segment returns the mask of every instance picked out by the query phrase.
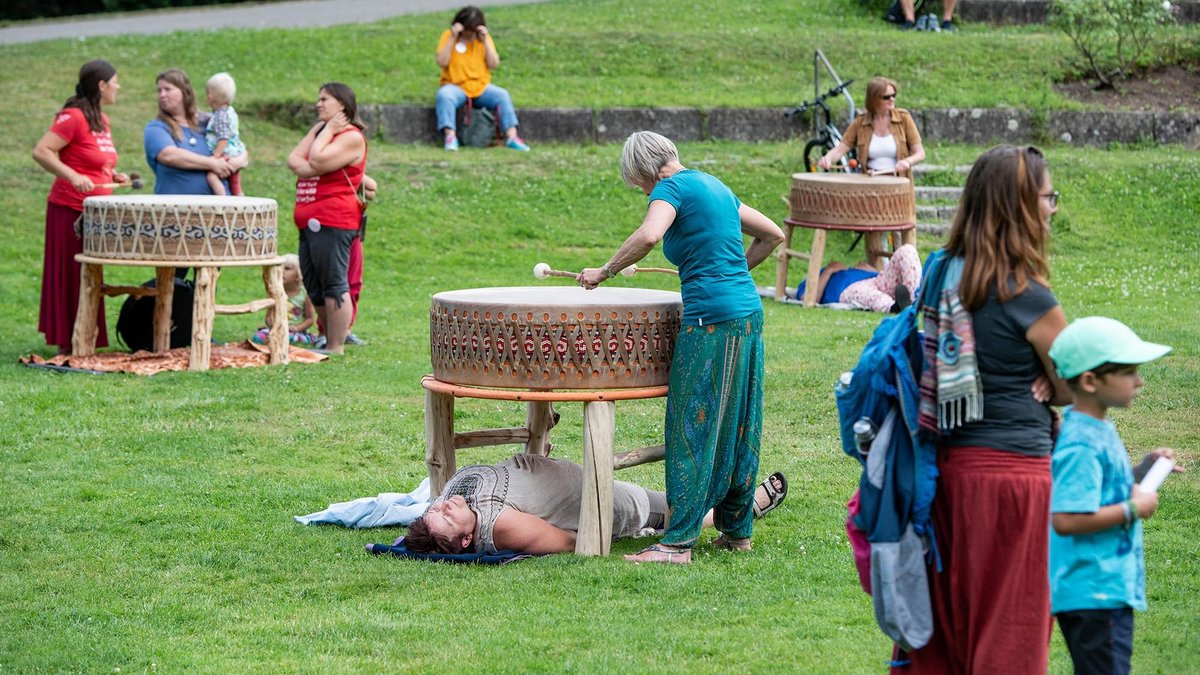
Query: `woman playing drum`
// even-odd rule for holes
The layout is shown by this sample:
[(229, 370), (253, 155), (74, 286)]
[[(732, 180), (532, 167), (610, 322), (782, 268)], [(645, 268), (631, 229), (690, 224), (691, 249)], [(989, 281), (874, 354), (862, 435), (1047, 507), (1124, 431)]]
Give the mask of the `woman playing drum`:
[[(83, 199), (87, 196), (112, 194), (112, 189), (100, 185), (129, 182), (128, 176), (114, 171), (118, 158), (112, 139), (108, 118), (101, 108), (115, 103), (120, 86), (115, 68), (105, 60), (94, 60), (82, 65), (74, 95), (67, 100), (50, 128), (38, 142), (32, 154), (36, 162), (56, 177), (48, 197), (39, 326), (48, 344), (56, 345), (60, 354), (70, 353), (73, 328), (79, 301), (80, 283), (80, 266), (74, 256), (82, 252), (82, 242), (73, 229), (83, 210)], [(97, 346), (107, 346), (104, 305), (101, 299), (97, 320), (98, 331)]]
[(818, 166), (826, 170), (853, 148), (861, 165), (870, 173), (892, 173), (912, 179), (912, 166), (926, 158), (920, 135), (910, 113), (905, 110), (896, 108), (895, 101), (898, 90), (895, 81), (882, 77), (875, 77), (867, 84), (865, 108), (851, 123), (838, 145), (818, 160)]
[(348, 85), (331, 81), (321, 87), (316, 105), (319, 121), (288, 156), (288, 166), (298, 177), (294, 219), (299, 231), (299, 253), (303, 278), (326, 335), (325, 351), (342, 354), (352, 315), (348, 270), (352, 243), (359, 235), (364, 205), (357, 194), (363, 182), (367, 155), (367, 144), (362, 131), (365, 127), (358, 115), (355, 95)]
[[(641, 225), (603, 267), (584, 269), (576, 279), (590, 290), (642, 258), (662, 239), (666, 256), (679, 270), (684, 312), (671, 367), (666, 418), (666, 488), (671, 517), (661, 541), (626, 559), (636, 562), (688, 563), (706, 512), (713, 508), (715, 527), (723, 533), (712, 543), (719, 548), (749, 550), (752, 527), (751, 518), (759, 459), (763, 380), (762, 306), (749, 270), (764, 261), (784, 237), (779, 227), (763, 214), (744, 204), (716, 177), (682, 166), (674, 143), (657, 133), (642, 131), (630, 135), (621, 155), (623, 181), (649, 195), (648, 211)], [(743, 251), (743, 232), (754, 239)]]

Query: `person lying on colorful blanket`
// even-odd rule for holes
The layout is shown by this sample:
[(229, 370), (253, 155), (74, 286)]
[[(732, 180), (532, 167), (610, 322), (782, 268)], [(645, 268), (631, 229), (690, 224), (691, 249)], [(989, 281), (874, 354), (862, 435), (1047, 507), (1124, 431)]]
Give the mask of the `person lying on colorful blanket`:
[[(584, 468), (572, 462), (537, 455), (519, 454), (494, 465), (469, 466), (460, 470), (451, 478), (425, 514), (413, 522), (404, 538), (405, 546), (411, 551), (455, 554), (469, 552), (495, 553), (504, 550), (535, 554), (570, 552), (574, 550), (579, 518)], [(624, 481), (614, 481), (613, 500), (613, 538), (636, 536), (646, 530), (662, 530), (670, 517), (665, 495)], [(778, 471), (758, 486), (753, 507), (754, 517), (761, 517), (782, 503), (787, 491), (787, 481)], [(711, 511), (703, 522), (706, 527), (712, 527)]]

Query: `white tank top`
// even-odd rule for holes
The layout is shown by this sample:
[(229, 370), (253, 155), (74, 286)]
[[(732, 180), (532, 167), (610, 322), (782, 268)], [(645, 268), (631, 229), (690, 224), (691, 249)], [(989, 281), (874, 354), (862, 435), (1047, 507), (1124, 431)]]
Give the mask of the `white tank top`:
[(877, 172), (894, 170), (897, 163), (897, 148), (894, 136), (890, 134), (884, 136), (872, 135), (868, 150), (868, 160), (867, 165), (868, 169)]

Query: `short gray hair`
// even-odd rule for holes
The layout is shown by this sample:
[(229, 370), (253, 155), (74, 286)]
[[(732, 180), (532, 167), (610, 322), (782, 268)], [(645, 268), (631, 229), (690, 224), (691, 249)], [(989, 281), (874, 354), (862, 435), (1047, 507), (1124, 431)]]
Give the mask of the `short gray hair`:
[(206, 84), (206, 91), (213, 93), (216, 100), (220, 103), (228, 105), (232, 103), (236, 94), (236, 85), (231, 75), (226, 72), (221, 72), (210, 77)]
[(642, 183), (657, 179), (660, 169), (668, 163), (679, 161), (678, 151), (674, 143), (663, 135), (650, 131), (636, 131), (628, 137), (623, 147), (621, 159), (621, 172), (624, 182), (631, 187), (641, 187)]

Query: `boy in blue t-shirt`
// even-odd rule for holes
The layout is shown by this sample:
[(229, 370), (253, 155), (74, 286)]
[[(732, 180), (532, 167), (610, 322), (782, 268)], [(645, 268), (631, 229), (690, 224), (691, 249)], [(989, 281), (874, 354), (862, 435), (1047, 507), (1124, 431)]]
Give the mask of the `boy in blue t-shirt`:
[[(1049, 574), (1053, 609), (1073, 661), (1076, 673), (1129, 673), (1132, 650), (1133, 609), (1146, 610), (1142, 519), (1152, 516), (1158, 505), (1157, 493), (1140, 491), (1128, 454), (1107, 414), (1109, 407), (1129, 408), (1144, 383), (1136, 366), (1159, 358), (1171, 351), (1171, 347), (1145, 342), (1123, 323), (1102, 316), (1076, 320), (1061, 332), (1048, 351), (1059, 374), (1073, 390), (1074, 406), (1067, 407), (1052, 459), (1053, 478)], [(1175, 456), (1170, 448), (1160, 448), (1150, 455)]]

